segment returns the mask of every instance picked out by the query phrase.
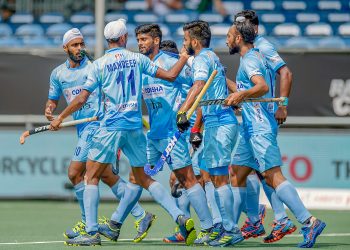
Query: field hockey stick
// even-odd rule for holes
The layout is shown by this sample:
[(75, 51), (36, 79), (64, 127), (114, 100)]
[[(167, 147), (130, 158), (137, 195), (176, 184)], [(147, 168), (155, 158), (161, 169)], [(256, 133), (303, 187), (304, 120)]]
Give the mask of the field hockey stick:
[(82, 49), (80, 53), (81, 53), (82, 56), (86, 56), (91, 63), (92, 61), (93, 63), (94, 59), (90, 54), (91, 53), (89, 53), (84, 49)]
[[(261, 102), (283, 102), (283, 98), (249, 98), (243, 100), (244, 103)], [(211, 100), (207, 100), (201, 101), (199, 102), (199, 106), (217, 105), (221, 105), (225, 104), (225, 99), (209, 99)]]
[[(164, 164), (169, 156), (176, 143), (180, 137), (182, 133), (178, 130), (170, 140), (166, 148), (163, 152), (160, 158), (157, 162), (153, 168), (152, 167), (151, 165), (147, 163), (144, 167), (144, 169), (145, 173), (151, 176), (155, 175), (156, 174), (162, 169)], [(186, 116), (187, 116), (188, 121), (190, 118), (197, 108), (202, 98), (211, 84), (217, 73), (217, 70), (214, 70), (207, 81), (203, 88), (200, 92), (192, 106), (188, 111)]]
[[(20, 144), (24, 144), (25, 142), (26, 137), (30, 136), (31, 135), (43, 132), (49, 130), (50, 126), (51, 125), (47, 125), (39, 127), (38, 127), (31, 130), (28, 130), (23, 133), (20, 138)], [(97, 121), (98, 119), (99, 118), (95, 116), (95, 117), (86, 118), (72, 121), (61, 123), (62, 124), (58, 127), (67, 127), (76, 125), (81, 124), (86, 122)]]

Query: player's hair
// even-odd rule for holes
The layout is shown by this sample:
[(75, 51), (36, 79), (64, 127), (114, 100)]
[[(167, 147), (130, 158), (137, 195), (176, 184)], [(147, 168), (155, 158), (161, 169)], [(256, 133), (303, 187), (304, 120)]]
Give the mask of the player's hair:
[(177, 46), (175, 42), (171, 40), (165, 40), (161, 42), (160, 46), (160, 50), (166, 51), (169, 52), (176, 54), (180, 54), (179, 53)]
[(160, 40), (161, 42), (162, 38), (162, 32), (159, 25), (157, 24), (144, 24), (137, 26), (135, 29), (135, 34), (136, 36), (140, 34), (151, 34), (149, 35), (153, 38), (157, 38), (157, 36)]
[(190, 35), (191, 38), (193, 38), (197, 39), (201, 43), (203, 47), (208, 47), (210, 46), (211, 34), (210, 28), (208, 23), (204, 21), (200, 20), (195, 20), (197, 21), (194, 21), (184, 24), (183, 29), (183, 31), (188, 31)]
[(236, 19), (235, 23), (234, 23), (238, 31), (241, 35), (244, 41), (244, 42), (248, 43), (253, 44), (257, 34), (256, 33), (254, 27), (254, 25), (248, 20), (247, 20), (243, 17), (240, 19)]
[(236, 21), (237, 17), (244, 17), (250, 21), (251, 21), (251, 23), (258, 26), (259, 24), (259, 20), (258, 16), (254, 10), (244, 10), (238, 13), (234, 16), (234, 20)]

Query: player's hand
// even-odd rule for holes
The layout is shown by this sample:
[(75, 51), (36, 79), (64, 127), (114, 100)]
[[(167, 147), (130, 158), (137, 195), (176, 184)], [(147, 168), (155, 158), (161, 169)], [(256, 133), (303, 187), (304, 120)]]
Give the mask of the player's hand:
[(53, 109), (52, 104), (48, 104), (50, 105), (45, 109), (45, 115), (48, 120), (49, 121), (55, 120), (54, 119), (54, 117), (52, 113)]
[(198, 128), (192, 128), (191, 131), (189, 141), (191, 144), (194, 150), (198, 149), (201, 143), (202, 143), (203, 137)]
[(50, 130), (55, 131), (60, 129), (60, 127), (59, 127), (61, 124), (63, 120), (59, 115), (57, 118), (52, 121), (51, 120), (50, 126)]
[(231, 94), (225, 99), (225, 105), (230, 106), (238, 106), (238, 104), (242, 102), (244, 99), (245, 98), (243, 92), (235, 92)]
[(187, 59), (188, 60), (190, 56), (184, 46), (183, 46), (180, 52), (180, 56), (182, 57), (186, 57)]
[(186, 112), (178, 112), (177, 115), (176, 120), (177, 126), (179, 130), (179, 131), (183, 133), (184, 132), (189, 128), (190, 124), (190, 123), (187, 118)]
[(275, 118), (278, 123), (278, 125), (279, 125), (283, 124), (286, 120), (287, 116), (287, 106), (278, 106), (278, 108), (275, 114)]

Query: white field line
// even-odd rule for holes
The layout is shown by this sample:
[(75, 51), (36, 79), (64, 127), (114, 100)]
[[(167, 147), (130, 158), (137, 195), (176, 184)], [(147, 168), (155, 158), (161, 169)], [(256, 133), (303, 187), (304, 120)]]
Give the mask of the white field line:
[[(36, 242), (0, 242), (0, 246), (3, 245), (25, 245), (44, 244), (49, 244), (60, 243), (64, 243), (64, 241), (40, 241)], [(350, 233), (331, 233), (327, 234), (322, 234), (318, 237), (346, 237), (350, 236)], [(146, 238), (148, 239), (144, 239), (143, 241), (162, 241), (162, 238)], [(133, 239), (119, 239), (118, 242), (132, 242)], [(293, 235), (288, 235), (284, 237), (291, 237), (295, 238), (298, 237), (302, 237), (301, 235), (297, 234)], [(112, 242), (110, 241), (104, 241), (104, 240), (101, 242)]]

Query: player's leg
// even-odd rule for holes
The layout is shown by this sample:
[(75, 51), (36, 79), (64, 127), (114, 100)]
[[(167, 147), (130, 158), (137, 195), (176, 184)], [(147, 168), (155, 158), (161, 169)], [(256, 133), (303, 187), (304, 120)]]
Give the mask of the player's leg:
[(71, 229), (66, 230), (63, 234), (65, 237), (70, 239), (73, 238), (77, 237), (81, 232), (85, 230), (85, 222), (86, 222), (84, 206), (83, 197), (85, 187), (83, 179), (84, 178), (85, 168), (86, 163), (84, 162), (75, 161), (71, 161), (70, 165), (68, 168), (68, 176), (71, 182), (74, 187), (74, 191), (81, 210), (81, 220), (76, 223)]
[(80, 134), (78, 138), (78, 142), (73, 155), (72, 160), (68, 169), (68, 177), (73, 185), (76, 197), (78, 201), (81, 211), (82, 219), (78, 222), (75, 225), (72, 229), (69, 229), (64, 232), (64, 236), (71, 239), (76, 237), (85, 230), (85, 221), (86, 223), (83, 196), (85, 187), (84, 182), (84, 174), (85, 174), (88, 151), (91, 146), (92, 141), (92, 137), (96, 131), (97, 128), (94, 126), (88, 126), (84, 128), (84, 130), (80, 132)]
[[(210, 211), (208, 207), (206, 198), (205, 193), (203, 187), (199, 184), (193, 171), (191, 159), (189, 153), (188, 149), (188, 145), (184, 137), (180, 137), (177, 143), (171, 152), (168, 164), (175, 174), (175, 175), (180, 183), (186, 190), (187, 197), (199, 218), (201, 226), (201, 232), (196, 239), (195, 244), (202, 244), (209, 240), (209, 234), (212, 227), (212, 219)], [(170, 138), (167, 140), (160, 140), (159, 152), (161, 152), (165, 149), (169, 142)]]
[(315, 243), (317, 237), (323, 230), (326, 224), (313, 216), (310, 213), (305, 207), (298, 194), (294, 186), (285, 179), (280, 168), (282, 164), (281, 156), (277, 141), (275, 134), (263, 134), (251, 139), (251, 144), (254, 144), (254, 153), (259, 163), (264, 176), (268, 185), (274, 188), (278, 197), (291, 211), (303, 226), (301, 230), (304, 237), (304, 242), (300, 243), (298, 247), (307, 248), (312, 247)]
[(86, 234), (81, 235), (73, 239), (66, 241), (66, 244), (71, 245), (101, 245), (101, 240), (99, 234), (98, 235), (99, 228), (97, 220), (99, 199), (99, 191), (98, 184), (105, 169), (113, 162), (115, 162), (116, 158), (115, 153), (117, 149), (116, 145), (118, 142), (117, 131), (107, 131), (106, 128), (100, 127), (96, 131), (92, 140), (92, 145), (89, 151), (88, 156), (89, 159), (86, 166), (86, 172), (84, 178), (85, 184), (84, 197), (83, 195), (86, 220)]
[(231, 153), (237, 138), (237, 126), (233, 124), (229, 124), (227, 125), (223, 125), (219, 127), (214, 127), (206, 128), (204, 134), (204, 158), (215, 189), (215, 198), (222, 218), (224, 230), (217, 238), (209, 242), (209, 246), (226, 246), (237, 243), (243, 240), (243, 238), (239, 229), (234, 227), (232, 210), (233, 206), (233, 194), (229, 182), (229, 176), (228, 167), (230, 163)]

